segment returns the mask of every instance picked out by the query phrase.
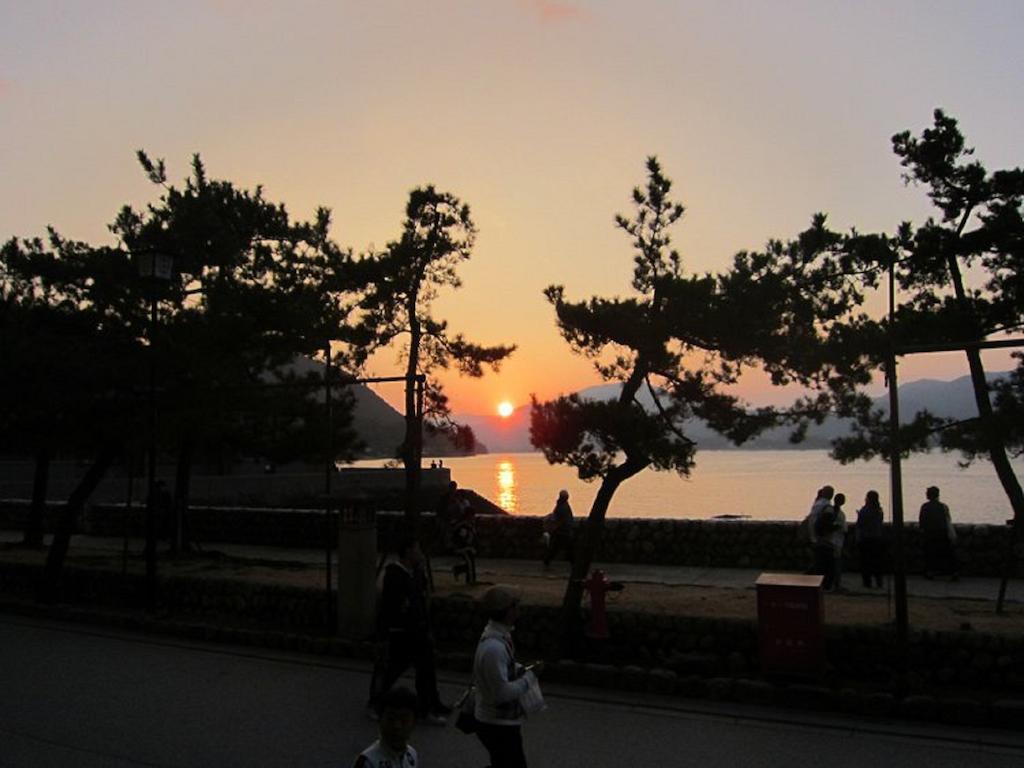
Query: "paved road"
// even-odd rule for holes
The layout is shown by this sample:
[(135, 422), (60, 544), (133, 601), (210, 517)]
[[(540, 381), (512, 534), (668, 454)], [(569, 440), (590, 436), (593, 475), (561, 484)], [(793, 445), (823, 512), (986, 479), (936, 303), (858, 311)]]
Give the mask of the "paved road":
[[(0, 616), (0, 765), (4, 768), (171, 766), (349, 766), (354, 755), (374, 737), (374, 725), (361, 716), (370, 671), (366, 665), (287, 653), (180, 642)], [(532, 767), (691, 766), (720, 768), (820, 766), (862, 768), (866, 765), (997, 768), (1024, 765), (1024, 737), (993, 730), (895, 726), (828, 718), (804, 718), (792, 713), (736, 707), (702, 707), (698, 703), (652, 697), (640, 700), (567, 687), (549, 688), (549, 710), (526, 727), (527, 749)], [(426, 768), (480, 768), (487, 760), (477, 741), (452, 729), (423, 727), (413, 736)], [(459, 680), (444, 680), (444, 695), (455, 697)]]

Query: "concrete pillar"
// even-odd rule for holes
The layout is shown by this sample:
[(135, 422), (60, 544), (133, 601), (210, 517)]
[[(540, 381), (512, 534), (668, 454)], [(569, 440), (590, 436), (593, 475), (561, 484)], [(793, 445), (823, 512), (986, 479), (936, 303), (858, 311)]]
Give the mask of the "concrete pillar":
[(374, 633), (377, 595), (376, 587), (377, 545), (377, 526), (375, 509), (365, 502), (355, 502), (342, 502), (339, 510), (338, 529), (337, 602), (337, 631), (340, 636), (356, 639), (365, 639)]

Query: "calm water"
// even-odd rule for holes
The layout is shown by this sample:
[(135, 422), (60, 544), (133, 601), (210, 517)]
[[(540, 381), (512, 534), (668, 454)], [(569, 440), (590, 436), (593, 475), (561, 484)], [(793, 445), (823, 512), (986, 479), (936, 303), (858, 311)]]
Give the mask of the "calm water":
[[(684, 480), (674, 473), (646, 470), (620, 486), (609, 510), (609, 517), (707, 518), (725, 514), (743, 514), (755, 519), (795, 520), (804, 517), (817, 488), (829, 482), (848, 497), (847, 512), (852, 515), (861, 504), (866, 490), (879, 490), (888, 520), (891, 507), (888, 465), (880, 461), (862, 462), (844, 466), (830, 460), (825, 450), (763, 451), (721, 451), (701, 450), (691, 477)], [(586, 514), (597, 490), (597, 483), (583, 483), (571, 468), (548, 464), (541, 453), (514, 453), (443, 459), (459, 486), (471, 488), (513, 514), (536, 515), (550, 513), (559, 489), (567, 489), (576, 515)], [(959, 468), (955, 456), (936, 453), (916, 456), (903, 463), (905, 519), (915, 522), (926, 486), (938, 484), (956, 522), (1003, 523), (1012, 514), (990, 462), (979, 462), (965, 470)], [(1019, 478), (1024, 478), (1024, 459), (1013, 462)], [(380, 466), (382, 462), (357, 462), (356, 466)]]

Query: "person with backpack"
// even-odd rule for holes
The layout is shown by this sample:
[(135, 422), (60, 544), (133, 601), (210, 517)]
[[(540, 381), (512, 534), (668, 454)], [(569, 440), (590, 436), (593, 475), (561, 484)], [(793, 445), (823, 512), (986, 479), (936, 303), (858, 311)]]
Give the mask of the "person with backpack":
[(818, 513), (823, 506), (828, 503), (828, 499), (824, 495), (831, 486), (825, 486), (816, 490), (816, 495), (809, 512), (797, 526), (797, 540), (808, 548), (809, 564), (805, 574), (816, 574), (815, 536), (814, 527)]
[(832, 499), (834, 495), (834, 487), (825, 484), (819, 491), (810, 513), (811, 544), (814, 562), (811, 573), (824, 576), (823, 586), (827, 591), (832, 588), (835, 576), (835, 549), (832, 535), (835, 528), (835, 511), (832, 505)]

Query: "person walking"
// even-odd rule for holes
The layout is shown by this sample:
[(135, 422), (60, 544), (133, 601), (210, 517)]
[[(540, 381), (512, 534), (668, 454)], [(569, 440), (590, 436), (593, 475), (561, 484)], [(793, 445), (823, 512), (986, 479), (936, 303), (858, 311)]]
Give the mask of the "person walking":
[(858, 510), (855, 526), (855, 541), (857, 548), (863, 586), (869, 588), (873, 586), (882, 588), (882, 579), (884, 552), (883, 523), (883, 515), (878, 492), (870, 489), (866, 494), (864, 505)]
[(427, 579), (423, 567), (423, 560), (417, 540), (404, 533), (399, 539), (395, 551), (396, 557), (385, 566), (378, 611), (378, 636), (381, 652), (372, 674), (367, 715), (376, 720), (380, 715), (380, 697), (387, 692), (411, 665), (415, 670), (415, 685), (418, 702), (417, 714), (426, 722), (435, 725), (444, 725), (451, 709), (442, 703), (438, 690), (433, 642), (429, 626), (427, 590)]
[(362, 751), (353, 764), (353, 768), (416, 768), (418, 763), (417, 750), (408, 743), (416, 723), (417, 695), (407, 688), (400, 686), (390, 689), (379, 698), (379, 739)]
[(520, 700), (530, 687), (537, 684), (536, 673), (538, 665), (529, 671), (516, 662), (512, 634), (519, 611), (521, 592), (516, 586), (495, 585), (485, 593), (482, 603), (488, 622), (481, 635), (474, 655), (473, 678), (476, 690), (475, 715), (477, 722), (477, 736), (489, 754), (491, 768), (527, 768), (522, 738), (522, 725), (526, 717)]
[(453, 577), (457, 582), (460, 575), (464, 576), (468, 586), (476, 583), (476, 562), (477, 542), (476, 513), (474, 507), (466, 497), (460, 497), (458, 501), (454, 519), (451, 524), (452, 551), (459, 558), (452, 568)]
[(949, 575), (950, 580), (958, 580), (958, 568), (954, 548), (956, 537), (948, 506), (939, 500), (941, 490), (936, 486), (931, 486), (926, 489), (926, 502), (921, 506), (919, 514), (919, 525), (923, 539), (925, 562), (925, 578), (932, 579), (937, 574)]
[(836, 592), (844, 591), (842, 587), (843, 555), (847, 527), (847, 520), (843, 509), (846, 499), (845, 495), (841, 493), (834, 494), (832, 505), (833, 513), (832, 530), (830, 538), (834, 553), (832, 590)]
[(544, 558), (544, 564), (545, 568), (549, 567), (556, 554), (563, 551), (570, 562), (573, 558), (573, 513), (568, 500), (569, 496), (568, 491), (563, 489), (559, 493), (554, 509), (544, 520), (545, 531), (548, 535)]

